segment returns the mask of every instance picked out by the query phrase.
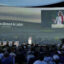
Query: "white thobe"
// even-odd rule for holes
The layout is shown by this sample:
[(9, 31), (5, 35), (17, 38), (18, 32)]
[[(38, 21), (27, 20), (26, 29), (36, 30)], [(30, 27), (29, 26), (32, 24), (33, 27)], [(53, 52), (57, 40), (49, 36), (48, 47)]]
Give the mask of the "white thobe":
[(55, 23), (60, 24), (62, 24), (62, 20), (61, 16), (57, 16), (59, 17), (56, 17), (56, 19)]

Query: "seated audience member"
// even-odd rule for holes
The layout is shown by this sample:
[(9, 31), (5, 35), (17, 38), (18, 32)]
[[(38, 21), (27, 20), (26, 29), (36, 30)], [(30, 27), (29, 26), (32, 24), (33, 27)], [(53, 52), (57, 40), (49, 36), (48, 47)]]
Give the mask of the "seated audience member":
[(35, 58), (34, 54), (30, 52), (27, 54), (27, 62), (28, 64), (31, 59)]
[(57, 52), (55, 52), (55, 54), (53, 56), (53, 60), (54, 60), (56, 64), (61, 64), (60, 59), (60, 58)]
[(55, 64), (55, 62), (54, 62), (52, 57), (50, 56), (50, 52), (46, 53), (44, 55), (44, 60), (43, 61), (48, 63), (49, 64)]
[(2, 59), (4, 55), (2, 51), (2, 49), (0, 49), (0, 59)]
[(43, 61), (44, 57), (41, 56), (37, 59), (39, 60), (37, 60), (32, 64), (47, 64), (47, 62)]
[(11, 56), (13, 60), (13, 64), (15, 64), (15, 59), (16, 53), (15, 55), (14, 51), (15, 53), (14, 48), (12, 48), (10, 53), (10, 57)]
[(15, 42), (13, 40), (12, 45), (12, 47), (15, 47)]
[[(25, 56), (24, 49), (20, 47), (17, 49), (16, 56), (16, 62), (19, 64), (23, 64), (24, 60), (25, 62), (25, 58), (24, 54)], [(19, 58), (20, 58), (20, 59), (19, 60)]]
[(5, 51), (4, 56), (1, 61), (1, 64), (13, 64), (12, 61), (11, 55), (10, 57), (8, 52), (6, 52)]
[(63, 53), (59, 55), (60, 57), (60, 62), (63, 64), (64, 64), (64, 54)]
[(1, 61), (4, 55), (2, 51), (2, 49), (0, 49), (0, 64), (1, 64)]
[(9, 47), (9, 42), (8, 40), (5, 46), (5, 47)]
[(3, 46), (3, 42), (1, 40), (1, 45), (0, 46)]

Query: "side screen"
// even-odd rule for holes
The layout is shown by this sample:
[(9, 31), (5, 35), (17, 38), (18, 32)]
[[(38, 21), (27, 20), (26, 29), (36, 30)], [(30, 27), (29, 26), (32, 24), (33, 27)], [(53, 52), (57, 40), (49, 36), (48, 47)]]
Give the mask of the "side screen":
[[(41, 18), (42, 26), (46, 28), (64, 28), (64, 17), (63, 13), (64, 15), (64, 10), (41, 10)], [(63, 15), (62, 16), (62, 17), (59, 16)]]

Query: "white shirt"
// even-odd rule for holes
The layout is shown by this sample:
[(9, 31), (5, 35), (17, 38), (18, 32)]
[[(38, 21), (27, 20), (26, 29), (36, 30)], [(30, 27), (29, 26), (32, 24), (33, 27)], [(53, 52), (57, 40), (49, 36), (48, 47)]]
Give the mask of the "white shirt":
[(35, 56), (31, 54), (32, 55), (27, 55), (27, 62), (32, 58), (36, 57)]
[(62, 49), (64, 49), (64, 43), (62, 46)]
[(44, 61), (49, 62), (47, 61), (52, 61), (53, 60), (52, 57), (46, 57), (48, 56), (44, 57)]
[(47, 64), (39, 60), (37, 60), (32, 64)]
[(42, 64), (47, 64), (47, 62), (43, 61), (42, 60)]
[(53, 54), (53, 59), (56, 60), (61, 58), (59, 56), (55, 54), (54, 56)]
[(15, 58), (16, 54), (12, 52), (11, 51), (10, 56), (14, 56)]
[(56, 17), (56, 19), (55, 23), (60, 24), (62, 24), (62, 20), (61, 16), (57, 16), (59, 17)]
[(0, 53), (0, 58), (1, 60), (4, 55), (3, 53)]

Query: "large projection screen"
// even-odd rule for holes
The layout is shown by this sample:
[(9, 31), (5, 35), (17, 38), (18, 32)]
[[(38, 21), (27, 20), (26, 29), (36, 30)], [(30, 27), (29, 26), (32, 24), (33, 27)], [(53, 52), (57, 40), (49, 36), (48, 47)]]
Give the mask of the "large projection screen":
[(50, 9), (45, 10), (47, 9), (41, 10), (41, 17), (42, 25), (43, 27), (52, 28), (52, 29), (55, 28), (64, 28), (64, 9), (59, 9), (61, 8), (58, 9), (54, 8), (52, 9), (48, 8)]

